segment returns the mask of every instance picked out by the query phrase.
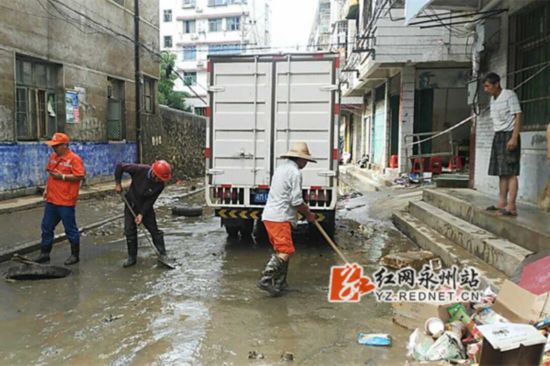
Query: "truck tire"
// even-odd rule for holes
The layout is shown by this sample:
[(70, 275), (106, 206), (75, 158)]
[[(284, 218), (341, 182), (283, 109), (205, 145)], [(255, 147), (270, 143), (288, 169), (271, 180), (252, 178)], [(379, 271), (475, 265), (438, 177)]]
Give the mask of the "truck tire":
[(203, 209), (202, 207), (194, 206), (177, 206), (172, 208), (172, 215), (176, 216), (195, 217), (201, 216), (203, 213)]
[(259, 219), (257, 219), (255, 224), (254, 231), (254, 236), (257, 241), (261, 241), (262, 242), (267, 241), (269, 240), (267, 231), (265, 226), (263, 222)]
[(228, 237), (233, 238), (234, 238), (238, 237), (239, 233), (239, 227), (231, 226), (225, 226), (226, 233), (228, 234)]
[(241, 238), (250, 238), (252, 235), (254, 231), (254, 222), (253, 218), (248, 220), (243, 220), (241, 227), (240, 225), (240, 230)]

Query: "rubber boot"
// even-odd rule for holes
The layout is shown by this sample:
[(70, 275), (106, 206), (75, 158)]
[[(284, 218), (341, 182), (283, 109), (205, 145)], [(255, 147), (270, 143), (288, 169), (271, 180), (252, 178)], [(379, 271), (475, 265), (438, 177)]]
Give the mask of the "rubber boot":
[(286, 290), (288, 288), (287, 277), (289, 263), (288, 259), (287, 261), (283, 261), (283, 265), (281, 267), (281, 274), (279, 278), (277, 280), (276, 286), (282, 291)]
[(40, 255), (33, 260), (34, 262), (43, 264), (51, 262), (50, 261), (50, 257), (51, 247), (41, 247), (41, 251)]
[(284, 265), (284, 261), (274, 254), (273, 254), (267, 264), (257, 285), (259, 288), (268, 292), (272, 295), (277, 296), (281, 294), (281, 280), (282, 272), (281, 270)]
[(166, 263), (170, 262), (170, 261), (166, 254), (165, 244), (163, 232), (159, 230), (157, 234), (153, 235), (152, 234), (153, 243), (157, 249), (160, 255), (159, 258), (160, 261)]
[(137, 259), (138, 243), (137, 236), (129, 236), (126, 238), (127, 240), (128, 258), (124, 264), (123, 265), (124, 269), (125, 268), (135, 265), (137, 263)]
[(75, 264), (79, 262), (79, 256), (80, 248), (79, 244), (71, 244), (71, 255), (65, 260), (64, 264), (67, 265), (71, 265)]

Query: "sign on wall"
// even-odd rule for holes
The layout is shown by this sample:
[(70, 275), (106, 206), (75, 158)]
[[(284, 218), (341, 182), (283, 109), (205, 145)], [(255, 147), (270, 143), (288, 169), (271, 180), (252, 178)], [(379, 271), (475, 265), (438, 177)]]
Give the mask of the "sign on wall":
[(77, 91), (65, 91), (66, 114), (66, 123), (79, 123), (79, 99)]
[(405, 25), (409, 25), (410, 22), (421, 12), (434, 0), (406, 0), (405, 3)]

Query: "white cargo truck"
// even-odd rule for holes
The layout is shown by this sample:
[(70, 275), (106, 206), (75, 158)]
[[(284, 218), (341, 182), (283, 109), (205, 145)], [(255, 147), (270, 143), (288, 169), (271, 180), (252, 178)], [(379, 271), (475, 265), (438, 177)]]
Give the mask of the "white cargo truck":
[(206, 204), (215, 209), (215, 215), (220, 217), (229, 235), (248, 235), (252, 233), (254, 222), (261, 219), (261, 213), (268, 196), (271, 179), (275, 169), (281, 162), (280, 156), (285, 153), (294, 142), (306, 141), (317, 164), (308, 164), (303, 171), (303, 193), (305, 201), (320, 218), (321, 223), (330, 234), (334, 233), (335, 210), (337, 198), (338, 170), (338, 125), (339, 121), (338, 86), (339, 59), (337, 54), (329, 53), (254, 55), (231, 56), (227, 55), (208, 57), (208, 77), (209, 105), (205, 113), (208, 118), (205, 155), (206, 159)]

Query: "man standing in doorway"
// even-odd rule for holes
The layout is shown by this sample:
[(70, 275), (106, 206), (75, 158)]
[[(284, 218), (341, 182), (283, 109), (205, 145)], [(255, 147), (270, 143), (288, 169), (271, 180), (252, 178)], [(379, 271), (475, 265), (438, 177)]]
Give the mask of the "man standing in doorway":
[(262, 219), (275, 252), (271, 257), (266, 266), (258, 283), (259, 288), (266, 291), (275, 296), (280, 295), (287, 285), (286, 280), (288, 269), (289, 259), (295, 251), (291, 233), (292, 227), (296, 225), (298, 211), (310, 222), (315, 222), (316, 216), (304, 202), (302, 191), (302, 175), (300, 171), (310, 162), (316, 162), (312, 157), (306, 143), (301, 142), (295, 144), (288, 152), (280, 157), (287, 159), (274, 172), (267, 202), (262, 215)]
[(41, 226), (42, 233), (41, 248), (41, 254), (34, 260), (39, 263), (49, 263), (54, 236), (54, 229), (61, 220), (71, 247), (71, 254), (64, 264), (71, 265), (79, 262), (80, 236), (76, 221), (76, 212), (75, 207), (79, 193), (80, 183), (85, 177), (85, 167), (80, 157), (69, 149), (69, 137), (63, 133), (55, 133), (50, 141), (46, 142), (54, 151), (48, 161), (46, 169), (49, 175), (44, 193), (46, 204)]
[(484, 90), (491, 96), (490, 107), (490, 113), (495, 133), (493, 141), (489, 166), (489, 175), (499, 176), (499, 199), (497, 205), (489, 206), (487, 210), (496, 211), (499, 216), (517, 216), (516, 200), (518, 192), (518, 177), (520, 173), (520, 163), (521, 147), (520, 132), (522, 120), (522, 112), (518, 98), (514, 91), (502, 88), (500, 82), (500, 76), (492, 72), (487, 74), (483, 80)]

